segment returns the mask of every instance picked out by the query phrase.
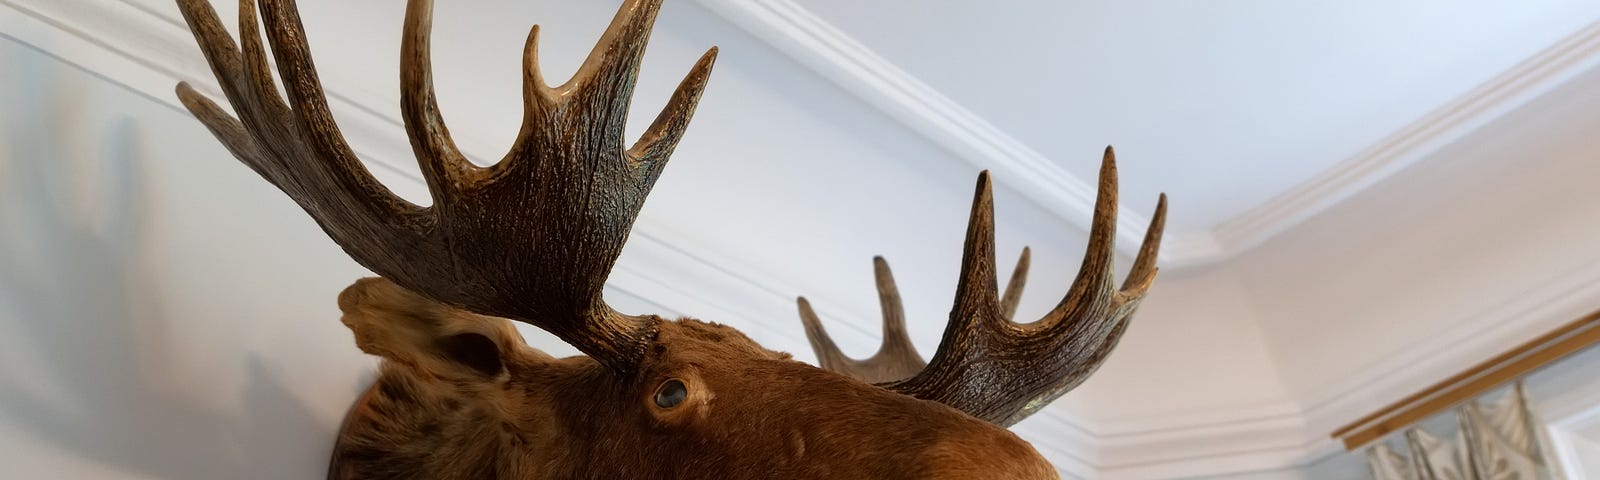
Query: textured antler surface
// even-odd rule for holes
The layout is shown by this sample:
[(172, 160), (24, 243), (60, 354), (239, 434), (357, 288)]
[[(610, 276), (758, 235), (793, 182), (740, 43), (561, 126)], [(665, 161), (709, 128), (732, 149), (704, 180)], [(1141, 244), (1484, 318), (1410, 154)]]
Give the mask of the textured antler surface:
[(410, 0), (406, 15), (401, 62), (401, 97), (405, 126), (434, 202), (426, 208), (399, 199), (371, 177), (345, 142), (330, 113), (293, 0), (260, 0), (265, 28), (289, 102), (280, 99), (269, 68), (251, 0), (240, 1), (241, 51), (205, 0), (177, 0), (238, 119), (184, 83), (178, 86), (178, 96), (233, 154), (296, 201), (357, 262), (415, 292), (478, 313), (515, 319), (546, 329), (616, 371), (631, 370), (654, 334), (656, 318), (621, 315), (604, 304), (600, 292), (639, 210), (691, 118), (717, 53), (714, 47), (698, 61), (643, 137), (629, 148), (622, 137), (637, 72), (661, 0), (627, 0), (573, 79), (555, 88), (545, 84), (537, 66), (537, 26), (529, 34), (524, 61), (524, 122), (513, 147), (496, 166), (475, 167), (457, 150), (440, 115), (432, 83), (429, 48), (432, 0)]
[[(1107, 147), (1100, 174), (1099, 191), (1086, 254), (1074, 284), (1056, 307), (1036, 322), (1021, 324), (1012, 321), (1028, 267), (1028, 251), (1023, 256), (1003, 297), (997, 292), (992, 191), (988, 172), (980, 173), (970, 218), (955, 301), (940, 346), (930, 362), (919, 370), (906, 371), (910, 361), (877, 361), (888, 351), (906, 351), (920, 363), (904, 336), (903, 319), (886, 315), (885, 348), (868, 361), (852, 361), (837, 352), (803, 299), (800, 307), (810, 336), (824, 367), (876, 382), (890, 390), (949, 405), (981, 419), (1006, 427), (1020, 421), (1084, 381), (1105, 359), (1122, 335), (1131, 317), (1156, 275), (1156, 260), (1165, 218), (1166, 200), (1163, 194), (1134, 264), (1121, 288), (1114, 285), (1112, 259), (1118, 193), (1114, 152)], [(859, 371), (868, 367), (894, 375), (867, 376)], [(887, 266), (880, 261), (880, 292), (887, 277)], [(898, 295), (894, 295), (894, 312), (899, 313)], [(885, 312), (890, 312), (886, 295)]]
[[(807, 299), (800, 297), (797, 302), (808, 340), (822, 368), (849, 376), (870, 383), (881, 383), (910, 378), (928, 364), (913, 346), (906, 328), (904, 309), (891, 271), (886, 261), (880, 256), (874, 258), (874, 270), (883, 318), (882, 343), (875, 354), (865, 359), (853, 359), (844, 354), (828, 334)], [(1021, 297), (1029, 265), (1030, 251), (1024, 248), (1002, 299), (1002, 312), (1007, 318), (1011, 318)]]

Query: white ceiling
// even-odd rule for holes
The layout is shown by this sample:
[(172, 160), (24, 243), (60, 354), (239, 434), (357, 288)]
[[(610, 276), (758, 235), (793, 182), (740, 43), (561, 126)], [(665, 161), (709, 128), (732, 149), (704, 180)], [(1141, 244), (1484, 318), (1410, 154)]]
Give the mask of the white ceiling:
[[(1600, 19), (1600, 2), (1582, 0), (1281, 2), (1269, 0), (1089, 2), (1085, 1), (821, 0), (700, 0), (758, 35), (801, 57), (814, 57), (811, 63), (843, 63), (833, 77), (850, 87), (877, 81), (851, 72), (859, 68), (899, 71), (950, 100), (972, 120), (996, 127), (987, 136), (1009, 138), (1065, 173), (1092, 185), (1099, 148), (1113, 143), (1122, 155), (1124, 216), (1148, 213), (1159, 190), (1172, 194), (1176, 206), (1167, 229), (1176, 243), (1163, 257), (1181, 264), (1212, 261), (1239, 253), (1425, 155), (1431, 138), (1458, 135), (1481, 119), (1476, 110), (1532, 86), (1561, 52), (1547, 52)], [(1005, 159), (978, 157), (973, 162), (1005, 173)], [(1062, 201), (1048, 192), (1030, 196), (1051, 208)], [(885, 89), (869, 86), (853, 90), (866, 97), (882, 97)], [(1000, 176), (1000, 183), (1025, 184), (1034, 179)], [(922, 130), (932, 136), (950, 136), (950, 130)]]

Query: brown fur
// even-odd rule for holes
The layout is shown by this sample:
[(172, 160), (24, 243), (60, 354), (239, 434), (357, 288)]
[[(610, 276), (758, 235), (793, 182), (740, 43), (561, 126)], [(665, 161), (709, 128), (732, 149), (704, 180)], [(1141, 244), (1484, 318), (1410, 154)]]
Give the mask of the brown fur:
[[(376, 386), (353, 410), (339, 441), (335, 479), (660, 479), (681, 478), (752, 479), (786, 478), (895, 479), (1057, 478), (1053, 469), (1026, 443), (1008, 431), (937, 403), (911, 398), (792, 360), (788, 354), (766, 350), (731, 327), (691, 319), (659, 320), (659, 333), (638, 372), (624, 379), (587, 357), (554, 358), (527, 346), (508, 321), (464, 312), (417, 296), (380, 278), (358, 280), (339, 297), (345, 323), (354, 331), (360, 349), (385, 358)], [(656, 387), (671, 377), (688, 385), (689, 398), (672, 409), (661, 409), (652, 402)], [(492, 345), (502, 367), (489, 372), (480, 367), (494, 362), (471, 358), (440, 339), (469, 338), (468, 344)]]

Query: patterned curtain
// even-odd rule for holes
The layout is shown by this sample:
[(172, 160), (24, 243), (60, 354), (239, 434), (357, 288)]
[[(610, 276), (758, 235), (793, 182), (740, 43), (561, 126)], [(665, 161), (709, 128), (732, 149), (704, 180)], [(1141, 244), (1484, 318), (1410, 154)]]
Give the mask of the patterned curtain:
[(1395, 448), (1394, 441), (1380, 442), (1368, 448), (1366, 454), (1371, 471), (1377, 480), (1560, 480), (1560, 476), (1546, 460), (1537, 421), (1528, 408), (1523, 385), (1519, 382), (1501, 401), (1487, 404), (1475, 399), (1454, 410), (1459, 428), (1454, 435), (1440, 436), (1418, 427), (1408, 430), (1396, 440), (1404, 444), (1404, 448)]

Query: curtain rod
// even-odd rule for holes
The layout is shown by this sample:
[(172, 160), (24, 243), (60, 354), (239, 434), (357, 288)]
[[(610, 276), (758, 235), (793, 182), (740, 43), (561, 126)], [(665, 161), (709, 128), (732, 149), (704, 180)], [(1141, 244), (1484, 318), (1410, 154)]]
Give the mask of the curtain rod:
[(1424, 419), (1484, 394), (1488, 391), (1527, 375), (1577, 352), (1600, 343), (1600, 309), (1458, 373), (1334, 431), (1330, 436), (1341, 441), (1347, 450), (1353, 450)]

